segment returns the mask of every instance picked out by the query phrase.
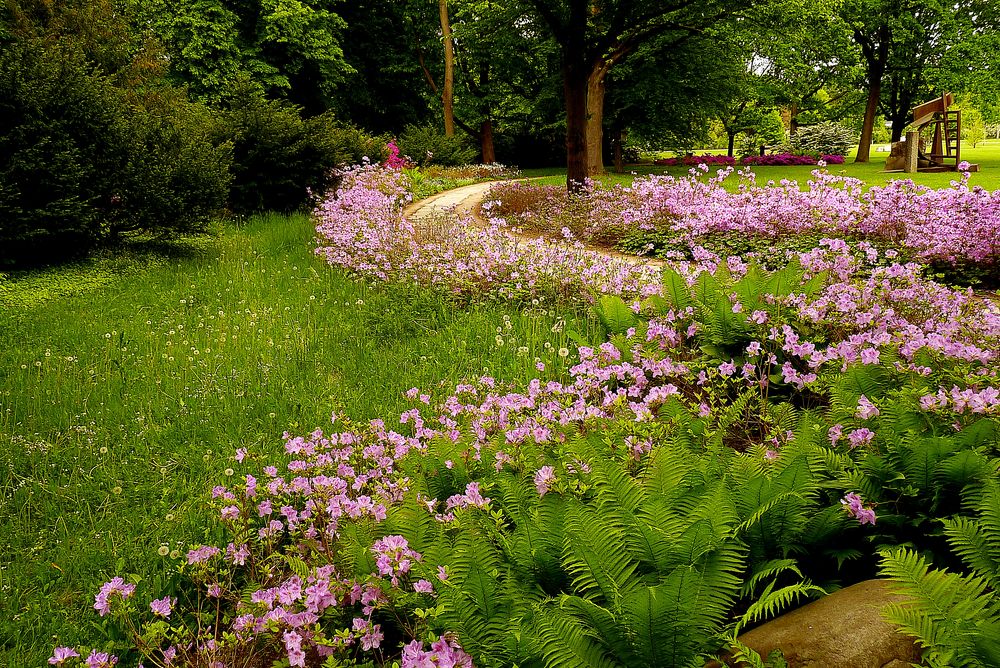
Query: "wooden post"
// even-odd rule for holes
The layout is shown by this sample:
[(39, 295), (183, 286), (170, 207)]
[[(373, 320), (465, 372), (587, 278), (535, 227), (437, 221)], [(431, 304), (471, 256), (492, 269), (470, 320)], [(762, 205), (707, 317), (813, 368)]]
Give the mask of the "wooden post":
[(919, 132), (915, 131), (910, 131), (906, 133), (906, 151), (903, 171), (906, 173), (916, 173), (918, 166), (919, 138)]

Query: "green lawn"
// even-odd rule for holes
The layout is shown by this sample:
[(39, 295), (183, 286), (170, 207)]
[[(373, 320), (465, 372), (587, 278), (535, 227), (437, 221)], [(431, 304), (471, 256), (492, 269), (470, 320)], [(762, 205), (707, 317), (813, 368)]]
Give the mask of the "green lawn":
[[(906, 175), (899, 173), (884, 173), (884, 163), (888, 153), (873, 151), (870, 163), (853, 163), (853, 153), (843, 165), (829, 166), (831, 172), (861, 179), (870, 185), (883, 185), (893, 179), (910, 178), (917, 183), (937, 188), (946, 187), (957, 176), (953, 173), (941, 173)], [(980, 172), (971, 174), (970, 184), (993, 190), (1000, 188), (1000, 141), (994, 140), (982, 143), (974, 149), (964, 144), (962, 150), (963, 159), (980, 165)], [(687, 174), (687, 167), (660, 167), (649, 165), (627, 166), (627, 173), (622, 175), (609, 173), (599, 179), (604, 183), (630, 183), (636, 175), (665, 174), (680, 176)], [(788, 167), (754, 167), (759, 184), (770, 180), (777, 182), (783, 179), (797, 180), (804, 185), (814, 167), (808, 166)], [(564, 184), (566, 172), (564, 168), (523, 169), (524, 177), (546, 177), (539, 183), (552, 184)], [(724, 154), (723, 150), (712, 153)]]
[[(524, 312), (497, 307), (454, 308), (446, 299), (416, 288), (376, 289), (354, 282), (314, 257), (310, 219), (302, 216), (258, 218), (241, 227), (222, 227), (217, 236), (169, 246), (138, 246), (111, 256), (60, 269), (13, 274), (0, 281), (0, 666), (36, 668), (44, 665), (53, 645), (100, 641), (92, 599), (101, 583), (115, 575), (156, 579), (164, 564), (158, 549), (185, 550), (184, 543), (206, 541), (202, 500), (213, 481), (223, 480), (236, 449), (279, 451), (283, 430), (302, 432), (327, 425), (334, 409), (359, 420), (390, 416), (408, 408), (401, 394), (410, 387), (430, 388), (487, 373), (508, 381), (528, 376), (538, 358), (556, 370), (568, 364), (556, 352), (568, 342), (555, 313), (542, 304)], [(569, 323), (587, 332), (587, 320)]]

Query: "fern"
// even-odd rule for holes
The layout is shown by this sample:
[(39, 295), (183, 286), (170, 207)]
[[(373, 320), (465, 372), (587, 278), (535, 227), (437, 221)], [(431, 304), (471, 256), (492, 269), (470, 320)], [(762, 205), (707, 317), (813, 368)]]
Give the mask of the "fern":
[(1000, 602), (989, 589), (986, 579), (979, 576), (964, 576), (940, 570), (932, 570), (923, 558), (909, 550), (883, 551), (882, 574), (891, 578), (899, 591), (908, 598), (903, 603), (890, 605), (885, 614), (887, 619), (898, 626), (902, 632), (915, 638), (925, 649), (924, 656), (932, 665), (984, 667), (997, 664), (990, 663), (993, 650), (1000, 639)]
[(806, 581), (775, 589), (775, 583), (771, 581), (757, 600), (752, 604), (738, 621), (733, 634), (737, 634), (741, 628), (748, 624), (752, 624), (762, 619), (775, 617), (781, 612), (790, 608), (799, 602), (802, 598), (817, 595), (825, 595), (826, 591), (821, 588)]

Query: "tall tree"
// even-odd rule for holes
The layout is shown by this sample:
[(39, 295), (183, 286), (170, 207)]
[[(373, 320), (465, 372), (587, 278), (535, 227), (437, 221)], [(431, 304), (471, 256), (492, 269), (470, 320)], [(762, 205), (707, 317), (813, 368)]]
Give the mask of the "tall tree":
[(442, 98), (444, 117), (445, 135), (449, 137), (454, 136), (455, 132), (454, 105), (454, 48), (448, 10), (448, 0), (438, 0), (439, 17), (442, 33), (442, 37), (444, 48), (444, 83), (442, 93)]
[(750, 4), (748, 0), (708, 0), (701, 2), (686, 0), (522, 0), (542, 22), (559, 46), (563, 75), (563, 83), (566, 111), (567, 185), (572, 190), (580, 189), (587, 176), (603, 171), (603, 125), (604, 101), (609, 74), (613, 68), (631, 56), (645, 42), (664, 35), (675, 35), (679, 41), (733, 15)]
[(352, 71), (345, 60), (340, 37), (348, 26), (333, 9), (339, 0), (129, 0), (138, 11), (136, 26), (150, 31), (166, 48), (172, 77), (190, 88), (196, 96), (211, 101), (225, 97), (238, 80), (248, 80), (269, 94), (286, 97), (314, 112), (328, 107), (337, 89)]
[[(977, 45), (983, 44), (986, 35), (995, 35), (998, 27), (998, 13), (995, 0), (846, 0), (841, 7), (841, 15), (852, 31), (863, 57), (867, 98), (863, 125), (856, 162), (868, 162), (875, 120), (880, 110), (892, 123), (892, 140), (897, 142), (910, 119), (911, 108), (929, 97), (942, 94), (942, 84), (959, 83), (959, 79), (950, 80), (935, 73), (954, 59), (953, 51), (965, 47), (984, 55)], [(949, 85), (951, 92), (961, 92), (960, 88)]]

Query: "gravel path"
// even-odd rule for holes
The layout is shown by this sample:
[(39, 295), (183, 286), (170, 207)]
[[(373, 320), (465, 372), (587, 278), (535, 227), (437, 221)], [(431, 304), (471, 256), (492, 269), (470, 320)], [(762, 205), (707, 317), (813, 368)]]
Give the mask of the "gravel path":
[[(488, 221), (481, 215), (480, 207), (491, 187), (500, 181), (488, 181), (441, 192), (413, 203), (404, 208), (403, 214), (418, 230), (422, 227), (430, 230), (447, 215), (468, 216), (478, 224), (485, 225)], [(592, 247), (589, 249), (610, 259), (623, 260), (658, 268), (664, 267), (667, 263), (659, 259), (640, 258), (606, 249)], [(537, 235), (515, 234), (511, 235), (524, 240), (537, 238)]]

